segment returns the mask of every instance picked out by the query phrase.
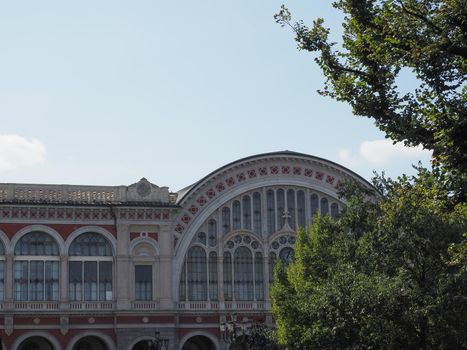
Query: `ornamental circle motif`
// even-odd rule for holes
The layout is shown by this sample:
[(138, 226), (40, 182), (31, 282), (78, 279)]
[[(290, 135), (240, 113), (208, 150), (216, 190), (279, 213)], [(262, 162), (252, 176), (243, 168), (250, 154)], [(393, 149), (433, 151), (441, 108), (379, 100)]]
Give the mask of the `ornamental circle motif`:
[(143, 178), (138, 182), (136, 187), (136, 191), (141, 197), (145, 197), (149, 195), (151, 192), (151, 186), (149, 182), (145, 179)]

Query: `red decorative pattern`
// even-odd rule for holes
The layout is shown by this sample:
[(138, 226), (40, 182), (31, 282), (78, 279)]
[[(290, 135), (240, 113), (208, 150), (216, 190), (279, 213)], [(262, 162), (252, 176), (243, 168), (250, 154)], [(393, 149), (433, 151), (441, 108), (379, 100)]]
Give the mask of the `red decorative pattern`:
[(308, 177), (312, 177), (313, 175), (313, 170), (308, 168), (306, 168), (304, 172), (304, 176)]
[(266, 167), (260, 167), (259, 169), (259, 173), (261, 176), (265, 176), (268, 175), (268, 172)]
[(223, 192), (221, 191), (225, 190), (225, 185), (221, 182), (217, 184), (216, 187), (216, 188), (218, 192)]
[(245, 173), (239, 173), (238, 175), (237, 173), (237, 178), (239, 182), (241, 182), (245, 180), (246, 180), (246, 178), (244, 174)]
[(197, 199), (197, 203), (201, 206), (203, 206), (207, 201), (206, 199), (203, 195), (201, 196)]
[(324, 173), (320, 172), (321, 171), (316, 171), (315, 179), (316, 178), (318, 180), (323, 180), (324, 176)]
[(302, 174), (302, 170), (301, 167), (294, 167), (293, 170), (293, 174), (296, 175), (300, 175)]
[(168, 210), (164, 210), (162, 214), (163, 221), (164, 220), (168, 220), (170, 217), (170, 212)]
[(279, 174), (279, 167), (275, 166), (271, 166), (273, 167), (270, 167), (270, 170), (271, 174), (275, 175), (278, 174)]
[(194, 204), (189, 208), (189, 212), (190, 211), (192, 215), (194, 215), (198, 212), (199, 208), (195, 205)]
[(182, 216), (181, 221), (186, 224), (188, 224), (188, 223), (191, 219), (191, 217), (185, 214), (185, 215)]
[(144, 210), (140, 209), (138, 209), (136, 215), (137, 215), (137, 219), (140, 220), (144, 219)]
[(248, 170), (247, 173), (249, 178), (254, 178), (258, 175), (256, 175), (256, 170), (252, 169), (250, 170)]
[(179, 233), (182, 233), (184, 229), (184, 228), (181, 224), (177, 224), (176, 228), (175, 226), (175, 231)]
[(210, 188), (212, 189), (207, 190), (206, 194), (209, 199), (213, 198), (216, 194), (214, 190), (215, 189)]
[(160, 219), (161, 217), (161, 212), (160, 210), (156, 210), (154, 214), (155, 219)]
[(333, 176), (327, 175), (326, 179), (326, 183), (327, 183), (332, 185), (334, 183), (335, 179)]
[(285, 174), (290, 174), (290, 167), (288, 166), (282, 166), (282, 173)]
[(233, 177), (228, 177), (230, 178), (226, 179), (226, 184), (230, 187), (234, 185), (235, 183), (235, 181)]

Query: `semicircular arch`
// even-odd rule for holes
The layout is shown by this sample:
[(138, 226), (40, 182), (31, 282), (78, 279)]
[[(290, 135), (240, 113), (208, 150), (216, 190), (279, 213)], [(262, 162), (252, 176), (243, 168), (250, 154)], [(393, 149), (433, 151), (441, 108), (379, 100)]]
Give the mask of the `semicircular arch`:
[(65, 247), (65, 243), (61, 235), (55, 230), (48, 226), (44, 225), (29, 225), (16, 232), (11, 241), (9, 247), (9, 253), (13, 254), (17, 243), (26, 235), (32, 232), (43, 232), (49, 235), (54, 239), (58, 246), (59, 250), (59, 255), (65, 255), (66, 253)]
[(207, 338), (212, 342), (215, 347), (216, 350), (220, 349), (219, 348), (219, 342), (217, 338), (212, 334), (208, 332), (204, 331), (198, 331), (200, 330), (196, 331), (193, 331), (188, 333), (181, 339), (179, 343), (180, 345), (179, 349), (182, 350), (184, 345), (188, 341), (192, 338), (198, 336), (203, 336)]
[(72, 350), (75, 345), (82, 339), (86, 337), (95, 337), (102, 341), (107, 346), (108, 350), (116, 349), (116, 345), (111, 337), (101, 332), (97, 331), (84, 331), (86, 332), (79, 333), (74, 336), (69, 342), (66, 348), (66, 350)]
[(77, 229), (71, 233), (65, 242), (65, 250), (68, 255), (70, 247), (74, 240), (82, 234), (90, 232), (100, 234), (105, 238), (106, 238), (110, 245), (112, 249), (113, 256), (117, 255), (116, 254), (116, 240), (114, 236), (107, 230), (101, 227), (97, 226), (84, 226)]
[(54, 350), (61, 350), (62, 348), (59, 342), (54, 335), (51, 334), (45, 331), (30, 331), (21, 335), (15, 339), (11, 347), (11, 350), (18, 350), (20, 345), (26, 340), (33, 337), (40, 337), (45, 339), (46, 340), (53, 346)]

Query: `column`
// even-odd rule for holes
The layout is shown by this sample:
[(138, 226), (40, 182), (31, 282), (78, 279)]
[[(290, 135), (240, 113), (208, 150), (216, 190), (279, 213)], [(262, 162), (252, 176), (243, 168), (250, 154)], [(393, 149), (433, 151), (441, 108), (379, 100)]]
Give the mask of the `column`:
[(170, 224), (160, 225), (159, 242), (160, 251), (159, 260), (159, 271), (158, 276), (159, 280), (158, 283), (160, 287), (159, 289), (160, 295), (160, 309), (170, 310), (174, 308), (173, 291), (172, 287), (173, 279), (175, 279), (179, 276), (173, 276), (173, 236)]

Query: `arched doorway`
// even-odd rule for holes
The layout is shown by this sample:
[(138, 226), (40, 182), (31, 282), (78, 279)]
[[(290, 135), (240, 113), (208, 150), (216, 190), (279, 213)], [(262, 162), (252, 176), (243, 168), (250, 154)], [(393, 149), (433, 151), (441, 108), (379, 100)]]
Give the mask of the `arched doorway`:
[(34, 336), (29, 338), (28, 338), (21, 342), (17, 349), (20, 350), (57, 350), (52, 345), (46, 338), (39, 336)]
[(97, 337), (93, 336), (86, 336), (78, 341), (73, 347), (72, 350), (109, 350), (105, 343)]
[(182, 350), (216, 350), (216, 347), (214, 343), (208, 337), (200, 335), (199, 335), (189, 338), (184, 344)]
[(151, 339), (144, 339), (146, 340), (141, 340), (132, 347), (132, 350), (153, 350), (153, 348), (151, 344)]

